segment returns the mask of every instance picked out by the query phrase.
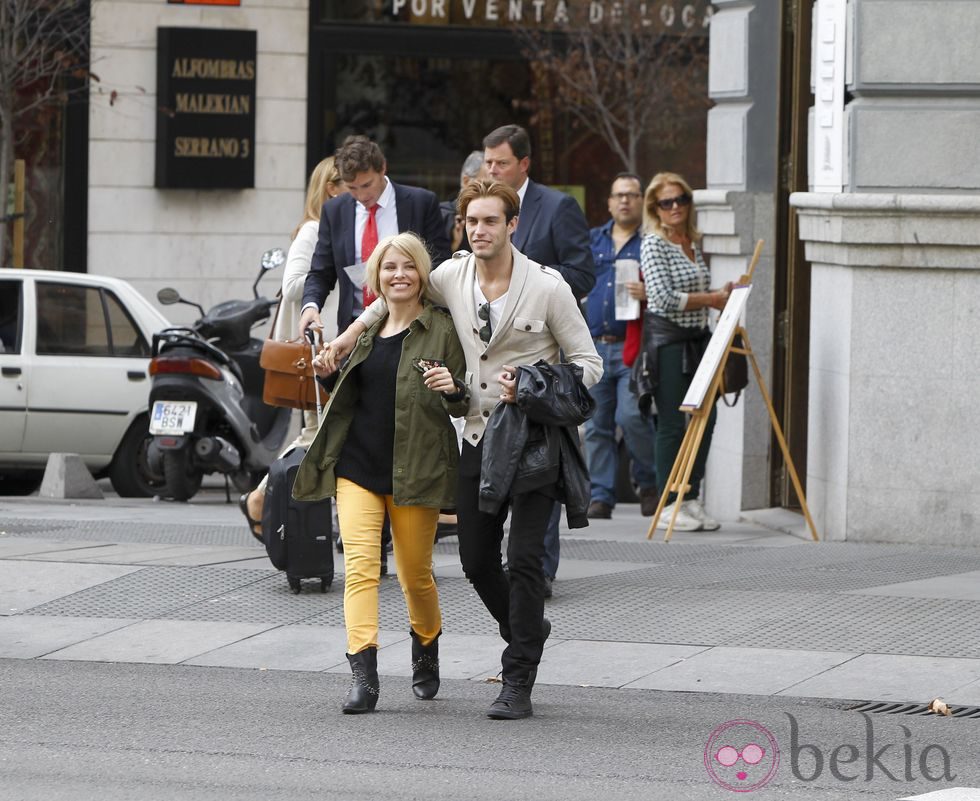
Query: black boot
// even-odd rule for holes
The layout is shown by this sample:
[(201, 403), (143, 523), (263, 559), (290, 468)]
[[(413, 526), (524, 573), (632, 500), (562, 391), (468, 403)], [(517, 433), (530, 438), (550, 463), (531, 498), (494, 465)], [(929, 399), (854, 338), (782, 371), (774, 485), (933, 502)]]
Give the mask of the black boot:
[(533, 712), (531, 701), (531, 685), (528, 680), (511, 682), (504, 678), (503, 687), (498, 696), (486, 713), (488, 718), (514, 720), (532, 716)]
[(380, 684), (377, 669), (377, 649), (372, 647), (355, 654), (346, 654), (352, 670), (352, 682), (342, 708), (343, 714), (358, 714), (374, 711), (378, 700)]
[(413, 692), (418, 699), (427, 700), (435, 697), (440, 687), (438, 645), (438, 639), (441, 633), (427, 646), (423, 646), (415, 632), (411, 630), (412, 650)]

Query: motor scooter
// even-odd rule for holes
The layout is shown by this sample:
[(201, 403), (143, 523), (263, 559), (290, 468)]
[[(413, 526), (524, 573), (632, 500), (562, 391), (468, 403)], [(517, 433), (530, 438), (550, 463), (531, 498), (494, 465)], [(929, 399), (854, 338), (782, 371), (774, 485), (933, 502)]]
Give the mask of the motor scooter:
[(229, 479), (241, 493), (254, 487), (282, 449), (290, 426), (291, 409), (266, 405), (262, 401), (264, 373), (258, 362), (264, 340), (253, 337), (250, 330), (257, 324), (268, 319), (277, 301), (258, 296), (258, 285), (264, 274), (284, 264), (284, 253), (278, 247), (263, 254), (261, 268), (253, 286), (254, 300), (228, 300), (206, 311), (198, 304), (184, 299), (172, 288), (161, 289), (156, 296), (162, 305), (181, 303), (197, 307), (202, 317), (190, 327), (170, 327), (154, 334), (152, 346), (149, 432), (154, 436), (146, 454), (151, 469), (165, 478), (164, 496), (183, 502), (197, 494), (204, 474), (221, 473), (226, 477), (226, 495)]

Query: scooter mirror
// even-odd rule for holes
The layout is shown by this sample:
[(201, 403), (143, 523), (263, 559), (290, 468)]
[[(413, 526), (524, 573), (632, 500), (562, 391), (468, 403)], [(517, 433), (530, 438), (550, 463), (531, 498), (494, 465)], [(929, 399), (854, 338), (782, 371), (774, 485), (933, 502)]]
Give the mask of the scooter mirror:
[(275, 248), (265, 252), (262, 257), (261, 263), (262, 269), (266, 271), (278, 268), (284, 264), (285, 260), (285, 252), (280, 248)]
[(167, 287), (159, 290), (157, 296), (158, 301), (163, 305), (172, 305), (180, 302), (181, 299), (179, 294), (175, 289)]

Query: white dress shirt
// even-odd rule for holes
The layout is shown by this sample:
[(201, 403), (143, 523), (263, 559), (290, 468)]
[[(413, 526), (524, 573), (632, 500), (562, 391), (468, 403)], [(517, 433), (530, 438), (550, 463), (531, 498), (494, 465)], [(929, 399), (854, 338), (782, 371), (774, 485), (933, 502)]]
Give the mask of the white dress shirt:
[(522, 206), (525, 194), (530, 180), (526, 177), (521, 187), (517, 191), (519, 199), (519, 206)]
[[(399, 233), (394, 189), (391, 183), (385, 175), (385, 188), (377, 202), (376, 222), (379, 242), (386, 237), (395, 235)], [(355, 261), (362, 262), (361, 245), (363, 235), (369, 216), (368, 208), (358, 201), (355, 205), (355, 228), (354, 237)]]

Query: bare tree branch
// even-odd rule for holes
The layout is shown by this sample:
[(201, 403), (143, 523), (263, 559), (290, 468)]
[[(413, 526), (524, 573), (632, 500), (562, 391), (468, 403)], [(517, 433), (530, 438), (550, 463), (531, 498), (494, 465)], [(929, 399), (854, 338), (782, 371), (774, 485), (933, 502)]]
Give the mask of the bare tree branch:
[[(16, 125), (19, 118), (43, 106), (64, 101), (69, 91), (65, 79), (71, 77), (84, 79), (76, 91), (87, 91), (90, 18), (88, 4), (79, 0), (0, 0), (0, 195), (5, 201), (14, 155)], [(7, 225), (0, 227), (0, 265), (4, 264)]]
[(636, 171), (639, 149), (644, 140), (653, 137), (664, 145), (673, 146), (694, 112), (703, 112), (707, 104), (706, 80), (707, 54), (700, 21), (686, 28), (668, 30), (648, 15), (649, 4), (631, 0), (623, 0), (618, 11), (598, 21), (581, 18), (561, 36), (527, 28), (515, 28), (525, 55), (554, 86), (550, 100), (557, 109), (567, 112), (581, 127), (601, 138), (617, 156), (625, 169)]

